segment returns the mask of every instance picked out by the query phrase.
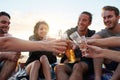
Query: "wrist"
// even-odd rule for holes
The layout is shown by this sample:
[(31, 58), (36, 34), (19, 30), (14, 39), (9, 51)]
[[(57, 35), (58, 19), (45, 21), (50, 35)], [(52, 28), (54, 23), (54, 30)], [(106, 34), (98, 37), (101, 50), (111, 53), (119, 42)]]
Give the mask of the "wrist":
[(102, 49), (101, 52), (101, 57), (104, 58), (105, 58), (108, 52), (107, 49)]
[(48, 46), (47, 43), (47, 41), (40, 41), (40, 45), (39, 50), (41, 50), (45, 51), (47, 46)]

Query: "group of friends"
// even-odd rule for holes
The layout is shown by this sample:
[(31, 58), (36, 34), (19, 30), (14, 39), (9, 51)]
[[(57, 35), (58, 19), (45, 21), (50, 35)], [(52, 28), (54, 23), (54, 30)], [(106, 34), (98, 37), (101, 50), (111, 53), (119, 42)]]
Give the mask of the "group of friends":
[(120, 63), (119, 65), (120, 59), (120, 51), (119, 53), (120, 47), (120, 25), (119, 21), (120, 17), (119, 9), (113, 6), (104, 6), (102, 9), (102, 16), (105, 27), (105, 28), (98, 32), (94, 30), (90, 30), (89, 27), (92, 23), (92, 15), (91, 13), (87, 11), (83, 11), (79, 16), (77, 26), (73, 28), (67, 30), (66, 32), (68, 36), (72, 43), (72, 38), (71, 40), (70, 36), (73, 32), (77, 31), (80, 36), (84, 36), (89, 37), (87, 40), (87, 51), (88, 55), (82, 56), (82, 53), (79, 47), (77, 45), (74, 49), (74, 52), (77, 59), (74, 63), (69, 63), (66, 56), (64, 52), (67, 48), (67, 41), (65, 40), (57, 40), (49, 38), (51, 39), (46, 39), (46, 36), (49, 30), (49, 25), (44, 21), (38, 21), (34, 27), (33, 36), (32, 34), (29, 38), (30, 41), (28, 41), (12, 37), (12, 35), (8, 33), (10, 25), (10, 18), (11, 18), (9, 14), (5, 12), (0, 12), (0, 63), (0, 79), (2, 80), (6, 80), (10, 77), (12, 72), (14, 72), (17, 64), (17, 62), (20, 56), (20, 52), (23, 51), (30, 51), (29, 56), (26, 62), (25, 67), (26, 74), (28, 75), (30, 80), (36, 80), (40, 77), (45, 78), (45, 80), (51, 80), (51, 75), (50, 71), (51, 71), (50, 65), (54, 63), (56, 63), (57, 59), (56, 56), (60, 53), (64, 54), (64, 55), (61, 59), (61, 63), (55, 66), (56, 80), (85, 80), (86, 76), (90, 74), (94, 74), (95, 76), (94, 80), (102, 80), (101, 75), (102, 77), (102, 64), (104, 64), (107, 70), (114, 71), (114, 72), (111, 78), (111, 80), (120, 80)]

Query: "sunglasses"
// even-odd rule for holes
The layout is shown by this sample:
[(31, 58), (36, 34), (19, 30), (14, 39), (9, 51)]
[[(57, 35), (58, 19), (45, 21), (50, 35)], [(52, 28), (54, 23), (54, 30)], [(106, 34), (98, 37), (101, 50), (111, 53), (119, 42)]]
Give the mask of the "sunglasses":
[(4, 24), (8, 24), (9, 26), (10, 22), (6, 21), (2, 20), (4, 21), (0, 21), (0, 23)]

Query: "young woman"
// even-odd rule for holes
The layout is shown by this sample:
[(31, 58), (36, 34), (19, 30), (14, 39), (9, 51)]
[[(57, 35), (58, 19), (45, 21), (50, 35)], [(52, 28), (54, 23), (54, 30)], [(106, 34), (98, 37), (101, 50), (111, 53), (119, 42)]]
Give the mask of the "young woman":
[[(52, 64), (56, 62), (56, 60), (57, 60), (55, 55), (53, 55), (53, 52), (43, 51), (33, 51), (35, 52), (30, 52), (29, 55), (29, 57), (26, 63), (26, 71), (29, 76), (30, 76), (30, 80), (32, 80), (34, 76), (35, 77), (37, 77), (33, 79), (36, 80), (37, 80), (38, 76), (41, 78), (45, 78), (45, 80), (51, 80), (50, 63), (51, 64)], [(37, 41), (44, 40), (49, 30), (49, 28), (48, 24), (44, 21), (40, 21), (38, 22), (37, 22), (34, 28), (34, 34), (28, 38), (30, 39), (28, 40)]]

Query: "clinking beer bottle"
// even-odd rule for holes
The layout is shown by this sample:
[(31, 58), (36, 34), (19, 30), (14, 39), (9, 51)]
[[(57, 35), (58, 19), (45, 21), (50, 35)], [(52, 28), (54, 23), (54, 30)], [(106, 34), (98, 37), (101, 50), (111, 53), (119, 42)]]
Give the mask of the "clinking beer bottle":
[(76, 60), (75, 54), (73, 49), (72, 48), (70, 41), (68, 39), (68, 45), (65, 53), (68, 59), (69, 63), (74, 63)]

